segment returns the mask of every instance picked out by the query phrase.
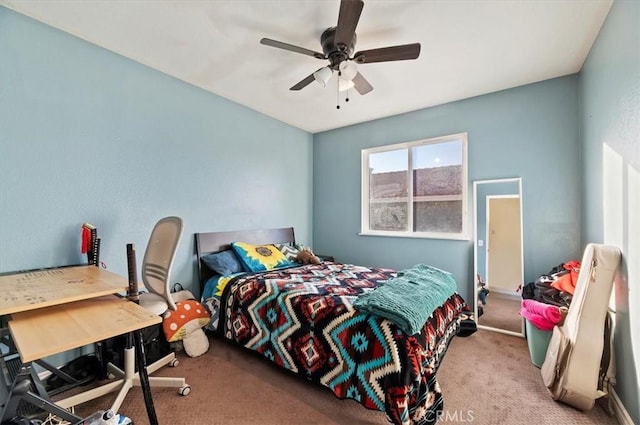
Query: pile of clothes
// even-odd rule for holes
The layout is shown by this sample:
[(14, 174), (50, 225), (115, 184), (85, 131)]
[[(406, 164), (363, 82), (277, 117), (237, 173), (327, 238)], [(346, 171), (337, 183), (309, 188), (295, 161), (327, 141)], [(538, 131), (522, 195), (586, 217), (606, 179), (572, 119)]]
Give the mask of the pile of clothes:
[(556, 325), (561, 325), (568, 311), (576, 286), (580, 269), (580, 261), (573, 260), (554, 267), (548, 274), (542, 275), (534, 282), (529, 283), (522, 288), (522, 299), (521, 315), (528, 320), (540, 330), (549, 331)]
[(552, 331), (554, 326), (562, 324), (568, 311), (568, 307), (560, 307), (553, 305), (542, 303), (538, 301), (530, 299), (523, 299), (520, 314), (540, 330), (547, 331)]

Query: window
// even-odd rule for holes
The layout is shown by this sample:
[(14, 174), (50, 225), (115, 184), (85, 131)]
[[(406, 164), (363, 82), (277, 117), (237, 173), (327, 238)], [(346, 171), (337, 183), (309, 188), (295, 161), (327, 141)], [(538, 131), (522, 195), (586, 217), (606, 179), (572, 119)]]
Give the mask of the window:
[(362, 225), (361, 234), (371, 235), (458, 239), (467, 239), (467, 186), (466, 182), (467, 170), (467, 133), (362, 150)]

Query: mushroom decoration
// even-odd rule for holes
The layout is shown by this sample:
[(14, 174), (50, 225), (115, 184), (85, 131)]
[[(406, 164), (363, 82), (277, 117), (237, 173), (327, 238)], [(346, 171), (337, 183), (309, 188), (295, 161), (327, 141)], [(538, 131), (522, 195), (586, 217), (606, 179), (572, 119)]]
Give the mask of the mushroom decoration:
[(205, 353), (209, 347), (209, 342), (207, 336), (201, 328), (209, 322), (210, 316), (205, 307), (200, 303), (194, 300), (184, 300), (176, 303), (176, 310), (167, 312), (163, 321), (163, 327), (166, 338), (170, 342), (174, 342), (182, 340), (185, 351), (190, 357), (196, 357)]

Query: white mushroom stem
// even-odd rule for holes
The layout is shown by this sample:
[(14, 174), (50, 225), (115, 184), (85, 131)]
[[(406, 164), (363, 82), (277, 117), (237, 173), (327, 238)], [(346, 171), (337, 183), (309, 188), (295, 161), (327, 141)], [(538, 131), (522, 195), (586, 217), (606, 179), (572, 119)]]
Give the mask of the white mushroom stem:
[(187, 335), (183, 340), (183, 345), (186, 353), (191, 357), (195, 357), (199, 356), (203, 354), (208, 350), (209, 346), (209, 341), (206, 335), (202, 329), (198, 329), (198, 330)]

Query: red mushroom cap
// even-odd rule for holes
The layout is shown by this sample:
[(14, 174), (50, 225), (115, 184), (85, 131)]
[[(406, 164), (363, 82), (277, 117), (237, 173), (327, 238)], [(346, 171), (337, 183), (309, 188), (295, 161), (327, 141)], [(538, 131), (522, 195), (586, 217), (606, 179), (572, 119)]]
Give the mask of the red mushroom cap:
[(210, 315), (204, 306), (196, 300), (184, 300), (176, 303), (176, 310), (168, 312), (165, 316), (163, 322), (163, 329), (166, 337), (169, 342), (175, 342), (183, 339), (189, 334), (195, 330), (199, 329), (206, 325), (210, 319)]

